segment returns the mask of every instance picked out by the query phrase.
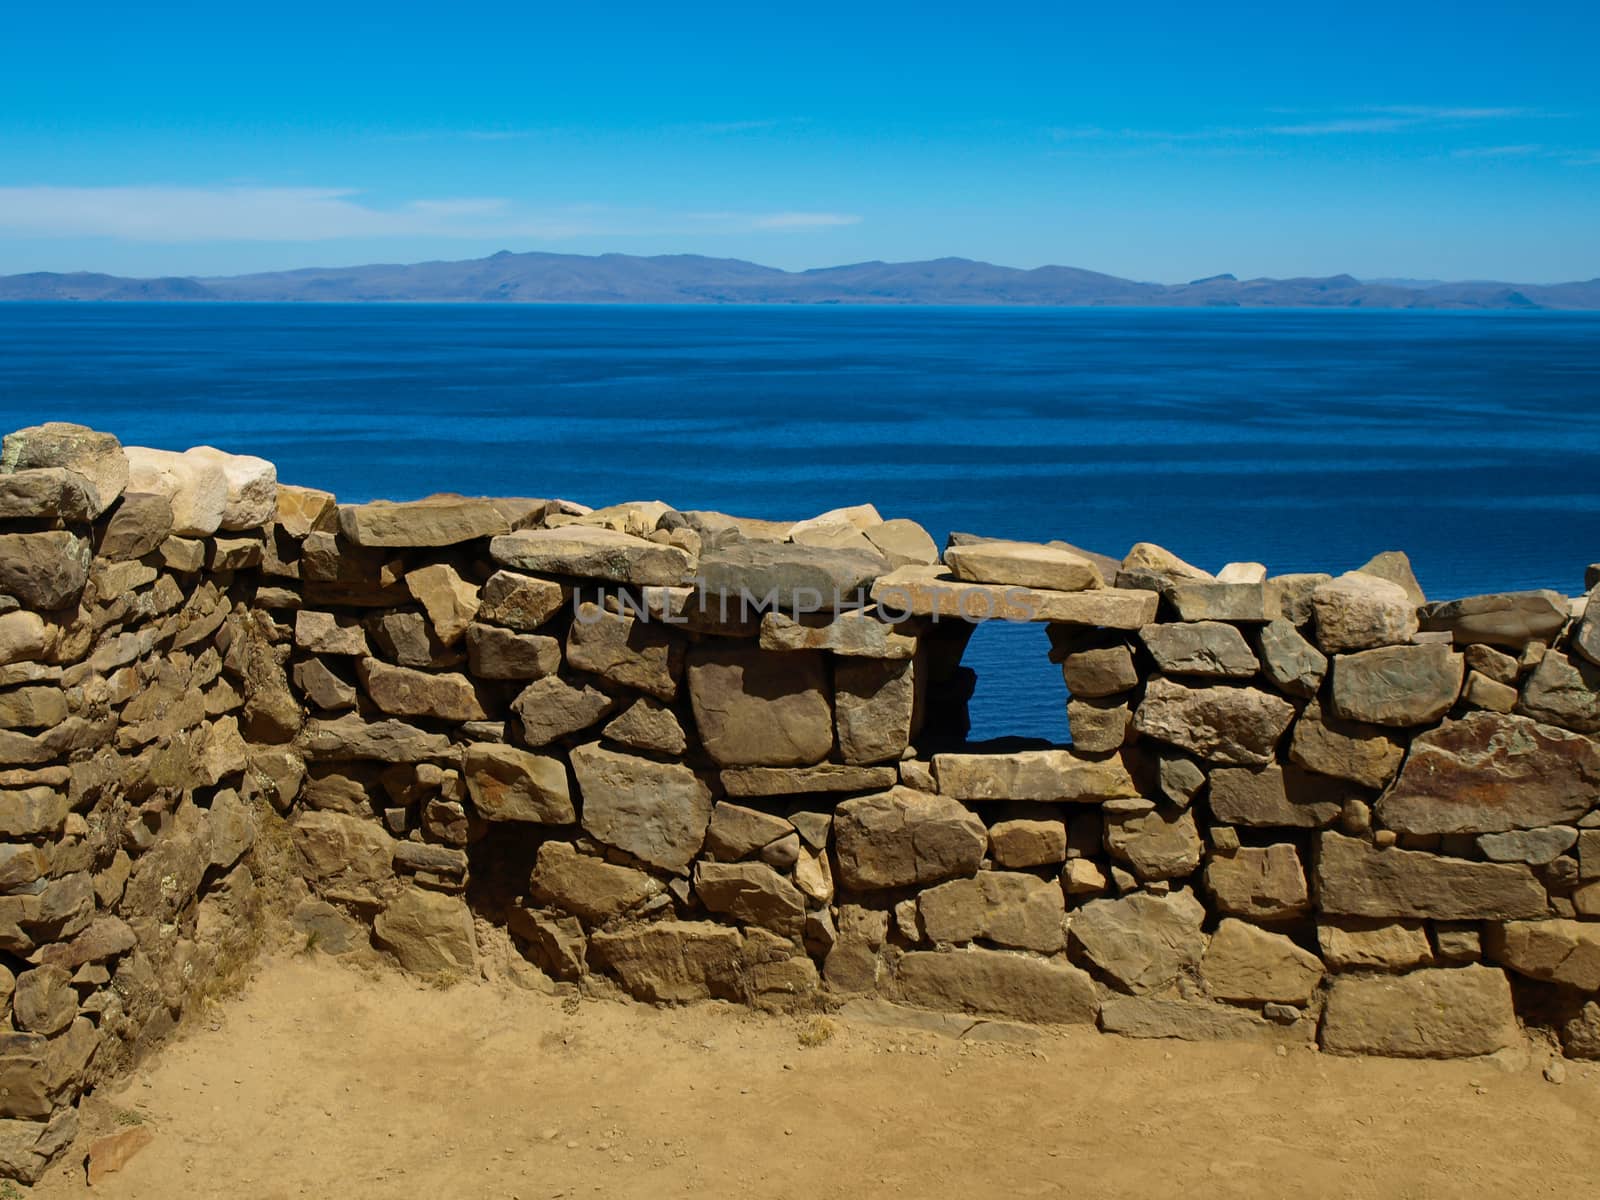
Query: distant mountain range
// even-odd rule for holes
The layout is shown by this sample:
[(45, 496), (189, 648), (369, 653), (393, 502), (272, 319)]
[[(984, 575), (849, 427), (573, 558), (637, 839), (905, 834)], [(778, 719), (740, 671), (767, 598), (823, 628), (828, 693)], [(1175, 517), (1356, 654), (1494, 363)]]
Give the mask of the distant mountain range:
[(641, 304), (892, 304), (1223, 307), (1310, 307), (1412, 309), (1600, 309), (1600, 280), (1543, 285), (1479, 281), (1360, 280), (1350, 276), (1239, 280), (1228, 273), (1177, 285), (1142, 282), (1056, 265), (1024, 270), (958, 258), (904, 263), (873, 262), (791, 272), (738, 260), (686, 255), (640, 257), (620, 254), (592, 256), (502, 251), (484, 259), (306, 269), (212, 278), (173, 277), (138, 279), (91, 273), (35, 273), (0, 276), (0, 301), (367, 302)]

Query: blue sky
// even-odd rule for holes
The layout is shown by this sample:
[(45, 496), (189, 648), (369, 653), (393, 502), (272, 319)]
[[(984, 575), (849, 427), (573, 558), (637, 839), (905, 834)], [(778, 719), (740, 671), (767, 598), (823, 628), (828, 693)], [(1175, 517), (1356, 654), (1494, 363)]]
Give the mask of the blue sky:
[(0, 19), (0, 273), (42, 269), (194, 274), (482, 255), (499, 249), (728, 255), (786, 267), (959, 255), (1027, 267), (1054, 262), (1169, 282), (1218, 272), (1550, 280), (1600, 276), (1600, 5), (1572, 0), (1507, 3), (1057, 3), (552, 4), (370, 3), (19, 3)]

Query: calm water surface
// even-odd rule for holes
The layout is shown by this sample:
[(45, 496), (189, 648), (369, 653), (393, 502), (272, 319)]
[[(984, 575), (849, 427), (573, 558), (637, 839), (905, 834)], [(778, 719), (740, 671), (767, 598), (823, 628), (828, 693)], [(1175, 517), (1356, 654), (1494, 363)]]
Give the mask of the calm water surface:
[[(178, 448), (204, 442), (273, 459), (283, 480), (330, 488), (347, 500), (412, 497), (431, 491), (565, 496), (596, 505), (639, 498), (783, 519), (863, 500), (943, 534), (953, 529), (1032, 539), (1061, 538), (1120, 556), (1134, 540), (1154, 540), (1211, 569), (1231, 559), (1262, 560), (1274, 571), (1343, 570), (1388, 547), (1408, 550), (1431, 597), (1538, 585), (1578, 591), (1585, 563), (1600, 560), (1600, 314), (726, 307), (0, 305), (0, 410), (5, 428), (63, 418), (114, 431), (126, 442)], [(1044, 662), (1041, 630), (984, 627), (967, 658), (980, 672), (974, 733), (1065, 737), (1061, 678)]]

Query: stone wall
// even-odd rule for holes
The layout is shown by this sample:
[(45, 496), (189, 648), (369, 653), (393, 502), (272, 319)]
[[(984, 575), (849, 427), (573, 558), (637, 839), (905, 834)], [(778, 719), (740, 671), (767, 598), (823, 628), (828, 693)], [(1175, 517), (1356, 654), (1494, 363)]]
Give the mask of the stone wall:
[[(953, 536), (942, 555), (926, 531), (863, 506), (781, 524), (639, 502), (592, 511), (559, 500), (450, 498), (340, 506), (326, 493), (278, 484), (270, 463), (202, 448), (177, 454), (120, 446), (111, 436), (57, 424), (12, 433), (0, 458), (0, 822), (0, 1173), (30, 1178), (72, 1137), (76, 1096), (141, 1053), (247, 963), (272, 910), (326, 951), (372, 945), (419, 974), (471, 975), (498, 927), (541, 972), (569, 987), (666, 1003), (713, 997), (775, 1007), (824, 1006), (855, 995), (1015, 1021), (1091, 1024), (1126, 1035), (1315, 1041), (1328, 1051), (1416, 1056), (1493, 1054), (1538, 1029), (1578, 1057), (1600, 1052), (1600, 609), (1549, 591), (1426, 603), (1403, 555), (1389, 552), (1344, 575), (1273, 576), (1252, 563), (1206, 573), (1149, 544), (1116, 561), (1074, 548)], [(1062, 746), (967, 745), (967, 639), (978, 619), (1040, 622), (1065, 679)]]

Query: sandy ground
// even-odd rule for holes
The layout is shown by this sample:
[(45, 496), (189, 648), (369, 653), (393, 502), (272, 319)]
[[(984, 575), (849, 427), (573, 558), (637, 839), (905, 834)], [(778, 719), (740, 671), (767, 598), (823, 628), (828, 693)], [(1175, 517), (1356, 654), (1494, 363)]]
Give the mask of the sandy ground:
[[(441, 990), (323, 960), (293, 957), (268, 961), (248, 988), (119, 1087), (91, 1098), (81, 1145), (35, 1189), (35, 1196), (317, 1198), (774, 1197), (1200, 1196), (1296, 1197), (1565, 1196), (1587, 1194), (1600, 1176), (1600, 1067), (1570, 1064), (1560, 1085), (1544, 1080), (1541, 1055), (1519, 1070), (1488, 1064), (1335, 1059), (1306, 1048), (1140, 1042), (1075, 1031), (1018, 1042), (979, 1041), (841, 1016), (822, 1045), (801, 1044), (814, 1019), (756, 1014), (721, 1004), (674, 1010), (533, 994), (504, 984), (472, 983)], [(83, 1186), (82, 1143), (138, 1121), (154, 1131), (154, 1142), (91, 1191)]]

